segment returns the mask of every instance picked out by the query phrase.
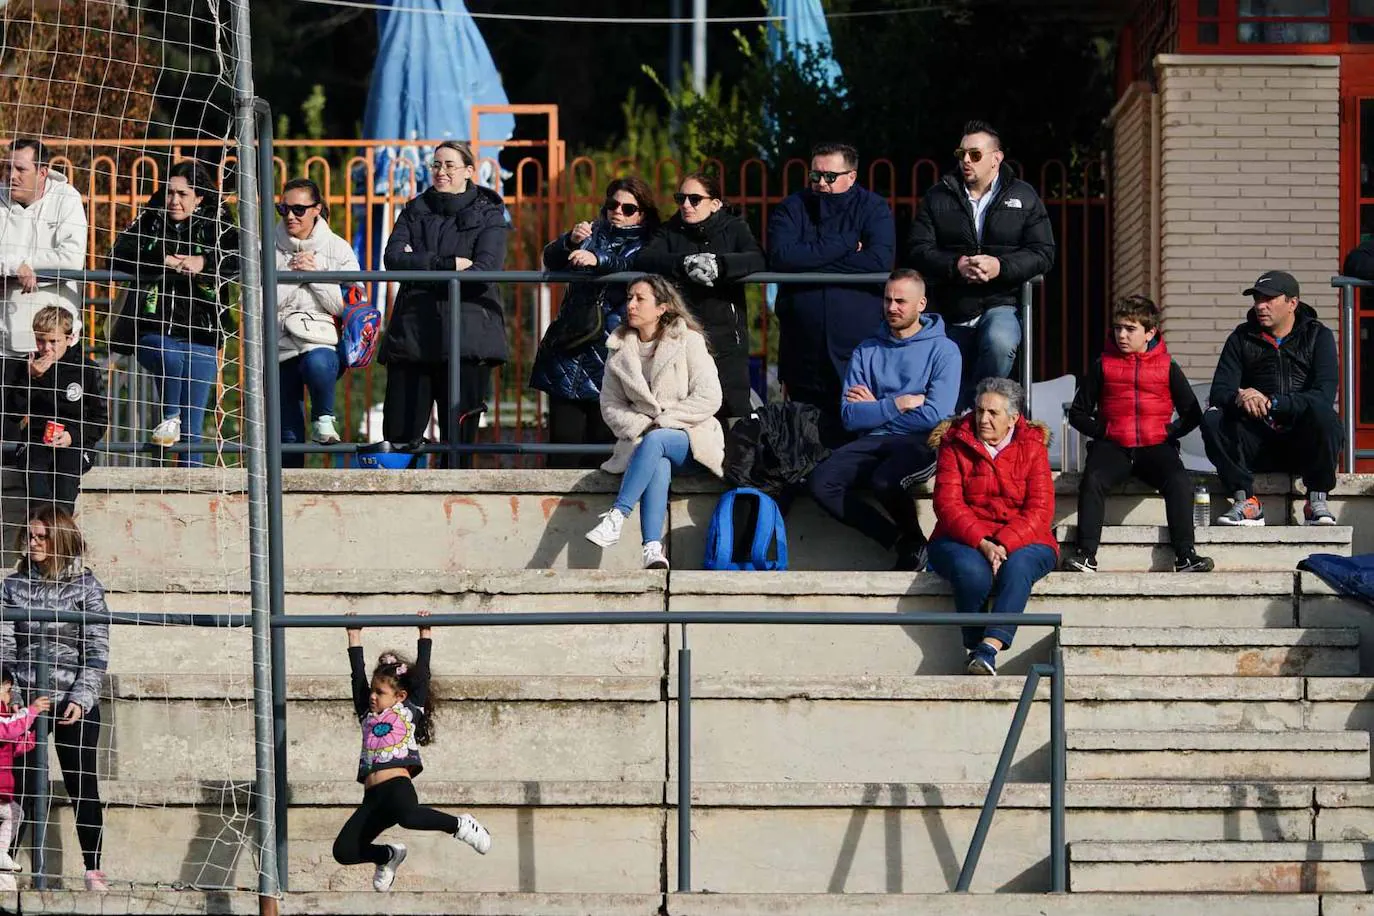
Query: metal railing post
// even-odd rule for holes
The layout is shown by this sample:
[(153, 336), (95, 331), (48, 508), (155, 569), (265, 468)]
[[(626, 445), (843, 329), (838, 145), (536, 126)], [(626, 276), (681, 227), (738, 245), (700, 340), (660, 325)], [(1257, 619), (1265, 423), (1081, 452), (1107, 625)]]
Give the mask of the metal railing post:
[(967, 892), (970, 888), (1012, 761), (1016, 749), (1033, 701), (1045, 665), (1033, 665), (1028, 673), (1014, 716), (997, 763), (989, 789), (956, 884), (956, 892)]
[(1033, 361), (1032, 343), (1033, 339), (1033, 294), (1031, 280), (1021, 283), (1020, 294), (1020, 314), (1022, 335), (1021, 348), (1021, 383), (1024, 390), (1025, 403), (1024, 408), (1025, 415), (1029, 418), (1034, 418), (1032, 401)]
[(1050, 828), (1052, 891), (1062, 893), (1067, 891), (1066, 804), (1066, 782), (1067, 776), (1066, 753), (1065, 696), (1065, 674), (1060, 627), (1053, 630), (1050, 725), (1051, 751)]
[(450, 318), (448, 341), (448, 387), (447, 436), (449, 449), (447, 460), (449, 468), (459, 468), (459, 447), (462, 441), (461, 370), (461, 281), (455, 277), (448, 281), (448, 306)]
[(1346, 473), (1356, 473), (1356, 433), (1355, 378), (1356, 341), (1359, 336), (1355, 313), (1356, 289), (1348, 284), (1341, 287), (1342, 313), (1342, 330), (1341, 339), (1343, 354), (1342, 412), (1345, 428), (1344, 460)]
[[(35, 776), (33, 787), (24, 787), (33, 793), (32, 815), (33, 819), (31, 834), (32, 846), (30, 866), (33, 873), (33, 885), (36, 890), (47, 890), (50, 884), (47, 869), (46, 842), (51, 800), (49, 780), (49, 736), (52, 718), (61, 714), (55, 704), (48, 714), (39, 717), (36, 726), (36, 744), (33, 752)], [(54, 696), (46, 625), (40, 625), (35, 673), (36, 689), (32, 695), (24, 698), (27, 703), (37, 696)]]
[[(280, 373), (277, 357), (279, 347), (276, 255), (274, 239), (274, 139), (270, 106), (258, 99), (258, 197), (261, 242), (259, 256), (262, 285), (261, 354), (263, 402), (263, 438), (267, 551), (267, 607), (269, 619), (285, 614)], [(272, 801), (273, 835), (278, 892), (289, 890), (287, 848), (288, 835), (287, 708), (287, 657), (284, 631), (272, 626), (264, 635), (267, 641), (270, 674), (271, 728), (273, 755), (273, 797)]]
[(678, 652), (678, 862), (678, 893), (687, 893), (691, 891), (691, 653), (687, 643), (687, 629), (685, 624), (681, 625), (682, 645)]

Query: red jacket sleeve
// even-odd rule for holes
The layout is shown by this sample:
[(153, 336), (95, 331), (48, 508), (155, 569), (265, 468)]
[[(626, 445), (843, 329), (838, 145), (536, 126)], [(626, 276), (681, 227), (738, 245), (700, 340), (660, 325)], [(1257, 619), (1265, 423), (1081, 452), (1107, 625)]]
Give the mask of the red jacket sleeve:
[(16, 744), (15, 753), (23, 753), (32, 748), (36, 742), (31, 730), (36, 722), (36, 712), (30, 707), (24, 707), (15, 712), (0, 716), (0, 740)]
[(994, 537), (1009, 553), (1034, 543), (1039, 543), (1052, 534), (1052, 525), (1054, 506), (1054, 488), (1047, 448), (1040, 443), (1038, 430), (1026, 430), (1021, 434), (1038, 437), (1034, 443), (1023, 446), (1022, 451), (1026, 456), (1016, 470), (1027, 475), (1026, 497), (1018, 512)]
[(938, 452), (936, 481), (933, 502), (937, 517), (954, 541), (976, 548), (981, 541), (990, 534), (993, 528), (992, 524), (978, 518), (968, 505), (965, 498), (963, 476), (964, 470), (958, 446), (951, 443), (941, 447)]

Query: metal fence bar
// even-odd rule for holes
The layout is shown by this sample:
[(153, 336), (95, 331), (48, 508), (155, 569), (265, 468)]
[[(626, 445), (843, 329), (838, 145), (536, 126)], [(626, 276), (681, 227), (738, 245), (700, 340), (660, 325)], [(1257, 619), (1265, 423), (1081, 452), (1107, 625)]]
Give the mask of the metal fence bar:
[(1340, 333), (1343, 358), (1341, 404), (1345, 427), (1344, 462), (1347, 473), (1354, 473), (1356, 468), (1356, 435), (1355, 378), (1356, 341), (1358, 334), (1356, 315), (1356, 286), (1369, 287), (1369, 283), (1351, 278), (1338, 276), (1332, 279), (1332, 285), (1341, 288), (1341, 324)]
[(969, 891), (1001, 794), (1042, 674), (1050, 670), (1049, 666), (1033, 665), (1028, 673), (1009, 728), (962, 867), (956, 885), (956, 891), (963, 892)]
[(1065, 677), (1061, 630), (1057, 627), (1053, 633), (1053, 642), (1050, 679), (1051, 683), (1050, 730), (1051, 734), (1050, 831), (1052, 890), (1057, 893), (1067, 892), (1066, 798), (1067, 766), (1065, 703)]
[[(52, 716), (61, 715), (55, 705), (48, 714), (39, 717), (36, 727), (35, 776), (33, 810), (31, 866), (34, 873), (33, 880), (34, 888), (41, 891), (49, 888), (46, 851), (47, 831), (50, 813), (49, 758), (49, 745), (50, 723)], [(38, 684), (43, 687), (42, 693), (52, 697), (61, 695), (53, 688), (48, 634), (45, 628), (39, 632), (35, 677)], [(31, 788), (24, 786), (26, 792)]]
[(691, 651), (687, 644), (687, 629), (684, 623), (681, 628), (682, 645), (678, 652), (678, 809), (677, 813), (678, 861), (678, 893), (686, 893), (691, 891), (691, 730), (692, 725), (691, 706), (692, 695), (691, 684)]
[(448, 409), (447, 414), (448, 468), (459, 468), (459, 445), (463, 439), (461, 426), (463, 415), (461, 397), (461, 282), (455, 277), (451, 277), (447, 282), (449, 319), (448, 354)]
[(1032, 282), (1025, 282), (1020, 286), (1020, 315), (1022, 335), (1021, 350), (1021, 383), (1024, 390), (1024, 411), (1027, 418), (1033, 418), (1033, 332), (1034, 320), (1032, 304)]

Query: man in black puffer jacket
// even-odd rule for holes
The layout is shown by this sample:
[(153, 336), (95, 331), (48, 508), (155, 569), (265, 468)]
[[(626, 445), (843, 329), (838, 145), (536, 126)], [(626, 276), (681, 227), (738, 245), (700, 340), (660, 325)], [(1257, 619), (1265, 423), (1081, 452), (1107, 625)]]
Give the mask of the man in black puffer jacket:
[(984, 377), (1010, 377), (1022, 335), (1018, 313), (1020, 284), (1050, 270), (1055, 260), (1055, 241), (1046, 209), (1034, 189), (1003, 164), (1004, 154), (997, 131), (983, 121), (968, 121), (956, 155), (960, 171), (947, 174), (922, 197), (912, 225), (902, 266), (915, 267), (927, 280), (932, 311), (944, 317), (947, 335), (959, 345), (963, 357), (964, 377), (957, 410), (970, 406), (973, 388)]
[(1344, 439), (1344, 429), (1334, 405), (1337, 394), (1339, 370), (1334, 334), (1317, 319), (1315, 309), (1299, 300), (1299, 284), (1290, 273), (1268, 270), (1244, 293), (1255, 301), (1245, 320), (1227, 339), (1216, 370), (1201, 427), (1207, 454), (1227, 490), (1234, 493), (1233, 505), (1217, 520), (1221, 525), (1264, 526), (1263, 508), (1253, 493), (1253, 475), (1259, 471), (1301, 473), (1309, 495), (1304, 512), (1306, 524), (1336, 524), (1325, 497), (1336, 481), (1336, 464)]

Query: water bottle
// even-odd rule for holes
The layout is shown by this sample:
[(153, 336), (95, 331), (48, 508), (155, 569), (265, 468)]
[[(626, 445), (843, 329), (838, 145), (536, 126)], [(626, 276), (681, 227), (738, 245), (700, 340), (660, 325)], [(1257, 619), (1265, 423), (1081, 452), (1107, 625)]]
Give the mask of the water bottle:
[(1210, 493), (1205, 485), (1200, 485), (1195, 488), (1193, 500), (1193, 518), (1194, 526), (1198, 528), (1210, 526), (1211, 522)]

